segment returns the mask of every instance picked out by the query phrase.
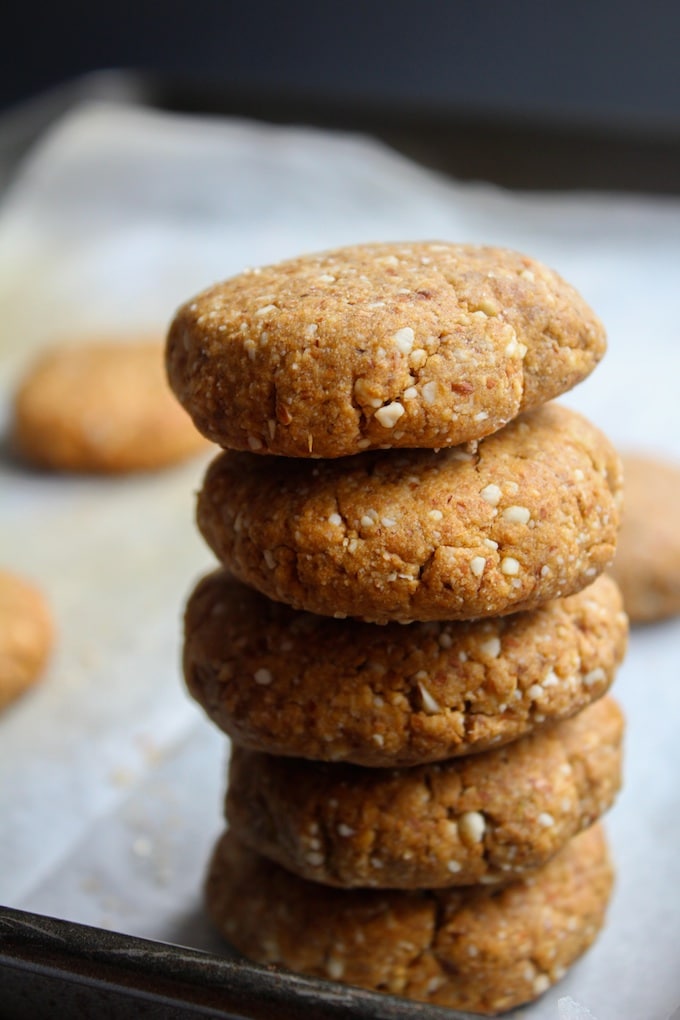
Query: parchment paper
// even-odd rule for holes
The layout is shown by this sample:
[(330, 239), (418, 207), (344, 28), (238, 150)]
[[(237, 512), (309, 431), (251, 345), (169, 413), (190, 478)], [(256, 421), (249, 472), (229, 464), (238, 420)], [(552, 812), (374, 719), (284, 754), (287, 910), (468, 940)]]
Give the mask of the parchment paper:
[[(650, 449), (680, 460), (680, 201), (622, 196), (510, 194), (486, 185), (457, 184), (424, 170), (366, 138), (242, 122), (180, 118), (122, 106), (95, 104), (81, 107), (55, 126), (25, 163), (0, 212), (0, 426), (16, 379), (36, 349), (53, 340), (95, 331), (163, 329), (177, 304), (213, 281), (250, 266), (310, 250), (363, 240), (455, 239), (515, 246), (553, 265), (582, 291), (609, 327), (610, 352), (591, 378), (563, 400), (588, 415), (621, 446)], [(112, 480), (53, 477), (32, 473), (5, 459), (0, 462), (0, 563), (37, 580), (50, 600), (58, 626), (59, 643), (44, 683), (0, 718), (0, 902), (147, 937), (220, 950), (201, 912), (200, 886), (208, 850), (219, 829), (227, 743), (184, 694), (179, 675), (179, 619), (189, 587), (213, 562), (193, 527), (193, 503), (206, 458), (159, 474)], [(589, 955), (537, 1004), (516, 1013), (534, 1020), (591, 1014), (599, 1020), (666, 1020), (680, 1004), (680, 856), (679, 623), (637, 630), (615, 688), (628, 716), (626, 786), (607, 823), (620, 877), (605, 932)]]

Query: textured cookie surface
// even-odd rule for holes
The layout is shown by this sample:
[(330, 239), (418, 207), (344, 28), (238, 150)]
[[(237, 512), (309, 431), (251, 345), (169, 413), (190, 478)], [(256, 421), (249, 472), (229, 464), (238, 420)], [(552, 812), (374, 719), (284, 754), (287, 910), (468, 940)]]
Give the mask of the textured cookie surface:
[(235, 947), (253, 960), (284, 965), (293, 970), (452, 1008), (492, 1014), (534, 999), (563, 976), (567, 967), (589, 947), (602, 925), (612, 885), (612, 872), (601, 827), (595, 826), (571, 841), (550, 863), (527, 879), (499, 889), (491, 886), (416, 892), (399, 890), (338, 890), (300, 879), (242, 846), (230, 833), (222, 837), (215, 850), (206, 885), (207, 907), (217, 927)]
[(486, 621), (380, 626), (301, 613), (271, 601), (219, 571), (201, 580), (188, 603), (185, 622), (184, 670), (189, 689), (215, 723), (230, 734), (237, 743), (268, 753), (375, 766), (412, 765), (465, 754), (516, 739), (542, 724), (571, 716), (607, 691), (626, 648), (627, 626), (618, 589), (606, 575), (580, 593), (545, 605), (537, 610)]
[(245, 845), (306, 879), (345, 887), (428, 888), (510, 881), (544, 864), (574, 836), (608, 810), (620, 785), (623, 718), (614, 700), (606, 697), (573, 718), (494, 751), (415, 768), (381, 770), (274, 757), (234, 747), (232, 753), (226, 811), (229, 828)]
[(680, 520), (677, 509), (680, 504), (680, 466), (667, 463), (642, 455), (624, 455), (625, 507), (616, 555), (611, 571), (621, 588), (627, 612), (633, 622), (649, 622), (680, 614)]
[(50, 614), (43, 595), (37, 588), (11, 573), (0, 570), (0, 710), (21, 694), (38, 679), (44, 668), (53, 641), (53, 629)]
[(300, 258), (249, 272), (208, 289), (179, 310), (168, 335), (167, 360), (171, 386), (202, 432), (223, 447), (299, 457), (339, 457), (382, 446), (433, 448), (456, 445), (494, 432), (515, 416), (570, 389), (593, 369), (606, 349), (603, 327), (579, 295), (554, 272), (526, 256), (503, 249), (465, 245), (416, 243), (357, 246)]
[(113, 473), (156, 468), (181, 460), (207, 446), (206, 442), (174, 399), (163, 375), (163, 344), (155, 341), (121, 342), (103, 340), (56, 347), (44, 353), (28, 372), (17, 391), (14, 404), (13, 443), (20, 455), (34, 464), (56, 470)]
[(245, 453), (223, 453), (210, 465), (198, 503), (198, 524), (203, 535), (222, 563), (241, 579), (270, 597), (318, 614), (355, 616), (377, 622), (488, 617), (532, 608), (549, 599), (567, 595), (587, 585), (613, 559), (618, 523), (617, 504), (621, 489), (620, 461), (606, 438), (580, 415), (554, 404), (532, 411), (481, 442), (473, 452), (464, 449), (373, 452), (352, 458), (320, 462), (256, 457)]

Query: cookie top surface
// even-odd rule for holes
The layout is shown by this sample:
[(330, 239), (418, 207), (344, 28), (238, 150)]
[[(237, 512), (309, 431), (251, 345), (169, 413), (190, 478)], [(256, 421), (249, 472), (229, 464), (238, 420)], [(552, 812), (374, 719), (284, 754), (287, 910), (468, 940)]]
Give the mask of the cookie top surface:
[(258, 962), (284, 965), (292, 970), (452, 1008), (493, 1015), (535, 998), (563, 976), (567, 967), (591, 944), (602, 925), (612, 886), (612, 871), (602, 830), (596, 825), (575, 838), (529, 880), (516, 882), (501, 889), (490, 886), (425, 891), (332, 889), (300, 878), (242, 846), (230, 832), (218, 841), (210, 867), (205, 890), (207, 908), (216, 926), (234, 947)]
[(441, 763), (403, 769), (373, 769), (276, 757), (234, 747), (231, 760), (226, 815), (231, 831), (247, 846), (306, 879), (344, 887), (429, 888), (511, 881), (544, 864), (576, 834), (602, 815), (611, 805), (621, 782), (622, 715), (612, 698), (603, 698), (571, 719), (487, 753), (451, 759)]
[(680, 520), (677, 510), (680, 500), (680, 466), (643, 455), (630, 453), (623, 456), (625, 491), (623, 520), (615, 559), (610, 571), (620, 585), (628, 615), (633, 622), (651, 622), (680, 614)]
[(43, 595), (38, 588), (12, 573), (0, 569), (0, 709), (5, 707), (38, 679), (44, 669), (53, 641), (53, 627), (50, 613)]
[(12, 440), (18, 454), (38, 466), (64, 471), (114, 473), (157, 468), (179, 461), (208, 445), (173, 398), (164, 376), (162, 342), (153, 340), (121, 341), (105, 339), (57, 346), (44, 352), (27, 372), (16, 393), (13, 412)]
[(570, 389), (591, 372), (605, 351), (605, 336), (600, 322), (579, 295), (553, 271), (524, 255), (498, 248), (436, 243), (361, 245), (303, 257), (248, 272), (210, 288), (179, 309), (168, 333), (167, 362), (171, 386), (204, 435), (226, 448), (299, 457), (339, 457), (386, 446), (420, 448), (450, 447), (490, 434), (518, 415)]
[(574, 411), (552, 404), (527, 413), (474, 448), (372, 452), (357, 457), (319, 462), (259, 457), (244, 453), (223, 453), (210, 465), (198, 503), (197, 521), (202, 534), (221, 562), (242, 580), (270, 597), (318, 614), (360, 617), (374, 622), (476, 618), (525, 610), (584, 587), (614, 558), (622, 468), (613, 447), (597, 429)]
[(299, 612), (271, 601), (219, 571), (201, 580), (188, 602), (185, 618), (184, 670), (188, 688), (213, 721), (241, 745), (274, 754), (383, 767), (436, 761), (506, 743), (543, 725), (576, 713), (606, 691), (626, 650), (627, 624), (617, 586), (606, 575), (577, 595), (551, 602), (536, 610), (486, 621), (375, 626), (352, 620), (337, 620)]

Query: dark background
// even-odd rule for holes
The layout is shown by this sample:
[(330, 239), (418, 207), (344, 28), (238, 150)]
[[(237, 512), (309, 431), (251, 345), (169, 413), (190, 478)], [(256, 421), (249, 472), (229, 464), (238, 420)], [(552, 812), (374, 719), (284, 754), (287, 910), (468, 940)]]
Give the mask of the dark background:
[(509, 187), (599, 189), (680, 194), (680, 0), (417, 0), (324, 1), (224, 0), (120, 0), (116, 4), (79, 0), (51, 3), (4, 0), (0, 34), (0, 166), (6, 176), (42, 131), (75, 101), (96, 96), (131, 101), (173, 111), (229, 114), (369, 132), (415, 160), (463, 179), (489, 180)]
[(672, 0), (637, 2), (606, 0), (574, 0), (570, 3), (530, 0), (369, 0), (363, 3), (304, 0), (289, 3), (206, 0), (179, 3), (123, 0), (113, 3), (76, 0), (31, 3), (5, 0), (0, 38), (0, 108), (4, 108), (85, 72), (107, 68), (133, 68), (159, 72), (175, 81), (205, 86), (232, 99), (279, 96), (384, 108), (521, 117), (556, 123), (602, 125), (655, 133), (680, 132), (680, 4)]

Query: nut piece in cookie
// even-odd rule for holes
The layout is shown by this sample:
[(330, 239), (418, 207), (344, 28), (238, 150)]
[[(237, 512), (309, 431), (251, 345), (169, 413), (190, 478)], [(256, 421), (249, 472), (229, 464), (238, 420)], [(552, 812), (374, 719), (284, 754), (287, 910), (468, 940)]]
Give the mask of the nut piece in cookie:
[(543, 865), (577, 833), (588, 826), (610, 808), (621, 781), (622, 714), (613, 699), (605, 697), (576, 716), (493, 751), (408, 769), (373, 769), (276, 757), (233, 747), (225, 812), (231, 832), (250, 848), (303, 878), (336, 886), (416, 889), (508, 883)]
[(302, 613), (268, 599), (230, 577), (224, 570), (203, 578), (188, 601), (185, 617), (184, 670), (189, 691), (211, 718), (240, 745), (274, 754), (381, 767), (416, 765), (476, 752), (512, 741), (541, 726), (573, 715), (606, 693), (626, 649), (627, 625), (618, 588), (606, 575), (576, 595), (550, 602), (531, 612), (478, 621), (375, 625)]
[(53, 627), (51, 617), (42, 593), (35, 587), (16, 575), (0, 569), (0, 709), (4, 708), (33, 684), (42, 674), (53, 643)]
[(623, 456), (625, 491), (623, 521), (614, 562), (610, 570), (621, 588), (627, 613), (632, 622), (651, 622), (680, 614), (680, 518), (676, 509), (680, 503), (680, 465), (664, 462), (648, 456), (630, 453)]
[(535, 999), (563, 976), (567, 968), (591, 945), (603, 924), (614, 878), (601, 826), (595, 826), (571, 840), (559, 854), (530, 878), (501, 888), (487, 886), (423, 891), (334, 889), (301, 879), (241, 845), (231, 832), (222, 836), (215, 849), (205, 886), (207, 908), (217, 928), (234, 947), (260, 963), (283, 965), (295, 971), (443, 1006), (491, 1015)]
[(221, 562), (243, 581), (275, 600), (318, 614), (359, 617), (373, 622), (471, 619), (523, 611), (584, 588), (613, 560), (618, 527), (621, 474), (619, 458), (607, 438), (581, 415), (551, 403), (525, 415), (469, 449), (378, 451), (340, 460), (310, 461), (259, 457), (244, 453), (222, 453), (209, 467), (198, 502), (197, 519), (202, 534)]
[(204, 434), (225, 448), (298, 457), (335, 458), (385, 446), (431, 449), (458, 445), (496, 431), (519, 414), (564, 393), (589, 374), (605, 352), (605, 336), (601, 323), (575, 290), (550, 269), (515, 251), (473, 245), (421, 242), (409, 244), (365, 244), (302, 257), (247, 272), (208, 289), (178, 309), (166, 342), (168, 374), (174, 392)]
[(159, 468), (182, 460), (207, 447), (205, 439), (197, 432), (188, 416), (173, 398), (164, 376), (162, 342), (154, 340), (129, 341), (104, 339), (59, 346), (45, 351), (27, 372), (15, 394), (11, 439), (16, 452), (30, 463), (53, 470), (110, 474)]

